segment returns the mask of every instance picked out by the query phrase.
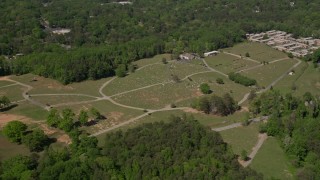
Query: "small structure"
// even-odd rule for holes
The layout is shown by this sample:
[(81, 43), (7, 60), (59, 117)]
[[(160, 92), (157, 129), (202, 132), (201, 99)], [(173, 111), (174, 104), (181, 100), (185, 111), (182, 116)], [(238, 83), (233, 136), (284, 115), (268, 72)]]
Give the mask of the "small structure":
[(219, 54), (219, 51), (210, 51), (212, 52), (208, 52), (204, 53), (205, 58), (206, 57), (215, 55)]
[(179, 55), (179, 59), (182, 60), (192, 60), (196, 58), (195, 55), (189, 53), (186, 53)]

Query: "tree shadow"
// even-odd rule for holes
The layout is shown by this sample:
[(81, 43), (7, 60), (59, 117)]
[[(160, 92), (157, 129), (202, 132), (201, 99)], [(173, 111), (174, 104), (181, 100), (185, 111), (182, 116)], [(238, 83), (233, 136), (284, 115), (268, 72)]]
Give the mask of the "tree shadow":
[(18, 104), (12, 104), (8, 106), (0, 109), (0, 112), (3, 112), (8, 111), (18, 106)]

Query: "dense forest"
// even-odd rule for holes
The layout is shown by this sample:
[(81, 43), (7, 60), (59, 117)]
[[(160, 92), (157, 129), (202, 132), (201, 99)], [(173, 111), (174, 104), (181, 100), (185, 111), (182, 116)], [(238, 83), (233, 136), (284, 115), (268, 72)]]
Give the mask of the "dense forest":
[(262, 94), (261, 96), (257, 97), (252, 100), (250, 109), (252, 113), (257, 114), (268, 115), (269, 119), (267, 123), (260, 128), (260, 132), (265, 132), (269, 135), (278, 137), (281, 142), (283, 148), (291, 160), (292, 164), (299, 169), (296, 175), (299, 179), (318, 179), (320, 175), (320, 104), (319, 97), (314, 96), (310, 93), (306, 93), (300, 98), (295, 97), (290, 94), (282, 95), (277, 91), (273, 90)]
[(229, 146), (224, 142), (219, 134), (210, 130), (205, 128), (191, 117), (176, 117), (172, 116), (170, 123), (162, 123), (164, 122), (143, 125), (125, 132), (120, 131), (106, 135), (104, 144), (101, 148), (97, 146), (97, 139), (94, 137), (89, 137), (85, 135), (73, 135), (73, 143), (67, 148), (58, 150), (52, 148), (46, 149), (40, 157), (35, 154), (28, 156), (17, 156), (3, 161), (0, 170), (0, 179), (55, 179), (125, 179), (262, 179), (262, 176), (249, 168), (244, 169), (239, 164), (236, 157), (232, 152)]
[[(122, 64), (127, 65), (137, 59), (147, 57), (164, 52), (178, 54), (185, 51), (194, 52), (201, 54), (206, 51), (231, 46), (235, 43), (243, 41), (246, 33), (262, 31), (273, 29), (284, 30), (292, 33), (296, 36), (309, 36), (320, 37), (320, 16), (319, 12), (320, 2), (316, 0), (298, 0), (294, 1), (282, 0), (193, 0), (186, 1), (168, 0), (133, 0), (131, 5), (122, 5), (106, 0), (72, 0), (68, 1), (62, 0), (3, 0), (0, 4), (0, 54), (10, 57), (17, 54), (25, 54), (12, 62), (13, 70), (6, 71), (5, 73), (13, 72), (19, 74), (30, 72), (57, 79), (64, 83), (106, 77), (114, 74), (114, 70)], [(66, 34), (54, 34), (53, 29), (66, 28), (72, 31)], [(71, 69), (75, 72), (66, 72)]]

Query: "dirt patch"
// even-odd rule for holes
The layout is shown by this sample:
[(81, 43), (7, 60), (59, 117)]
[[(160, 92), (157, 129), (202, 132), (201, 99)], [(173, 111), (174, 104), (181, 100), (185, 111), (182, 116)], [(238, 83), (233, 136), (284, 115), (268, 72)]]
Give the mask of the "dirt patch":
[(316, 88), (320, 89), (320, 82), (316, 82), (315, 85)]
[(187, 108), (183, 110), (184, 112), (189, 113), (196, 113), (194, 114), (203, 113), (195, 109), (191, 108)]
[(56, 129), (50, 127), (42, 121), (33, 121), (32, 119), (22, 116), (11, 114), (7, 114), (1, 113), (0, 116), (0, 128), (2, 128), (8, 123), (12, 121), (20, 121), (28, 125), (36, 124), (37, 126), (38, 127), (43, 130), (46, 135), (51, 136), (55, 134), (62, 134), (57, 137), (57, 141), (60, 142), (68, 144), (72, 143), (70, 137), (60, 130)]
[(9, 76), (2, 76), (4, 77), (0, 77), (0, 80), (3, 81), (9, 81), (11, 80), (7, 77)]
[(2, 113), (0, 115), (0, 128), (2, 128), (9, 122), (14, 121), (16, 120), (25, 122), (31, 119), (28, 118), (23, 116), (22, 116), (10, 114), (6, 114)]
[(121, 112), (110, 112), (109, 116), (107, 118), (109, 117), (114, 119), (117, 120), (118, 120), (125, 114)]

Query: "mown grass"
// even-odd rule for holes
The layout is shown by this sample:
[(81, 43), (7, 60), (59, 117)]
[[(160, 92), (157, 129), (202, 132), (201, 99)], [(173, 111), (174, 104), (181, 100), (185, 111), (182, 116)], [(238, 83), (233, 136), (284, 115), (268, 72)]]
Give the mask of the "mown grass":
[(8, 139), (1, 134), (1, 130), (0, 133), (0, 161), (8, 159), (17, 155), (30, 155), (30, 151), (29, 150), (26, 146), (22, 145), (19, 145), (15, 143), (11, 143)]
[(170, 64), (158, 64), (146, 67), (127, 76), (122, 78), (118, 78), (114, 80), (104, 88), (103, 92), (107, 95), (111, 95), (119, 93), (130, 90), (139, 88), (153, 84), (170, 81)]
[(192, 97), (196, 97), (202, 94), (197, 93), (198, 90), (196, 85), (189, 84), (186, 82), (182, 82), (178, 83), (172, 83), (163, 85), (159, 85), (155, 86), (145, 89), (117, 96), (112, 99), (122, 104), (143, 108), (148, 109), (156, 109), (163, 108), (169, 105), (178, 101)]
[[(295, 93), (295, 90), (292, 89), (293, 86), (297, 86), (300, 85), (295, 82), (299, 79), (300, 79), (304, 72), (308, 67), (308, 63), (304, 62), (302, 62), (299, 66), (294, 69), (295, 73), (292, 75), (288, 75), (286, 76), (276, 84), (274, 88), (277, 90), (279, 90), (283, 93)], [(297, 91), (299, 91), (298, 87), (296, 90)]]
[(30, 118), (34, 120), (45, 120), (48, 114), (48, 111), (45, 110), (28, 102), (29, 101), (26, 101), (19, 103), (17, 106), (7, 111), (6, 112), (6, 113), (10, 114), (15, 114), (25, 116)]
[(205, 60), (209, 66), (222, 72), (227, 74), (231, 72), (235, 72), (248, 68), (258, 65), (260, 64), (252, 61), (246, 60), (230, 55), (222, 53), (221, 53), (216, 56), (207, 57)]
[(88, 97), (84, 96), (66, 95), (52, 96), (32, 96), (31, 94), (31, 98), (43, 104), (56, 105), (56, 104), (67, 103), (77, 102), (86, 101), (95, 100), (95, 98)]
[[(197, 86), (198, 86), (203, 83), (205, 83), (209, 84), (210, 87), (214, 94), (221, 96), (226, 93), (229, 93), (236, 101), (240, 101), (246, 93), (250, 92), (251, 89), (247, 87), (243, 86), (233, 82), (226, 77), (216, 73), (212, 72), (209, 73), (199, 74), (191, 77), (192, 81), (191, 83), (194, 82), (196, 82)], [(216, 79), (219, 78), (223, 79), (224, 83), (225, 84), (220, 84), (216, 83)]]
[(13, 84), (16, 84), (13, 82), (3, 80), (0, 80), (0, 89), (5, 86)]
[(306, 92), (310, 92), (315, 95), (320, 95), (320, 68), (314, 68), (312, 64), (309, 64), (309, 65), (302, 75), (299, 78), (295, 83), (295, 84), (297, 88), (295, 92), (293, 93), (296, 95), (301, 96)]
[(151, 58), (142, 59), (134, 62), (132, 63), (138, 66), (138, 68), (146, 65), (157, 63), (162, 63), (162, 58), (166, 58), (168, 62), (169, 60), (170, 62), (171, 56), (170, 54), (164, 54), (160, 55), (157, 55)]
[(294, 179), (293, 175), (295, 170), (290, 163), (287, 158), (283, 150), (280, 146), (279, 142), (274, 138), (273, 137), (269, 137), (262, 146), (253, 160), (250, 166), (250, 167), (258, 172), (262, 173), (266, 178), (267, 179), (275, 178), (280, 179)]
[(231, 129), (220, 132), (222, 136), (224, 141), (228, 143), (232, 148), (235, 154), (240, 155), (243, 150), (247, 151), (248, 154), (250, 154), (252, 150), (253, 146), (254, 147), (258, 140), (259, 130), (259, 123), (253, 123), (248, 126), (245, 126)]
[(234, 46), (230, 48), (224, 49), (222, 50), (224, 51), (239, 55), (246, 56), (244, 55), (248, 52), (250, 56), (250, 58), (261, 62), (265, 61), (268, 62), (278, 59), (285, 58), (287, 57), (287, 54), (280, 51), (274, 49), (262, 43), (248, 42), (244, 42), (246, 43), (241, 43)]
[(254, 79), (257, 80), (258, 85), (262, 87), (265, 87), (269, 85), (280, 76), (287, 71), (295, 64), (297, 63), (297, 61), (290, 59), (286, 60), (285, 60), (277, 62), (271, 64), (267, 64), (258, 68), (243, 72), (240, 74), (244, 74), (243, 75)]
[(22, 95), (23, 92), (25, 88), (19, 85), (14, 85), (16, 86), (12, 86), (1, 88), (0, 89), (0, 97), (3, 96), (5, 96), (9, 98), (11, 102), (16, 101), (22, 100), (24, 99)]
[[(19, 82), (21, 82), (29, 85), (33, 87), (33, 89), (28, 93), (33, 94), (60, 94), (71, 93), (86, 94), (94, 96), (100, 96), (99, 92), (99, 88), (103, 85), (101, 84), (112, 78), (106, 78), (94, 81), (93, 80), (89, 80), (78, 83), (73, 83), (68, 85), (64, 85), (57, 81), (49, 78), (46, 78), (31, 74), (24, 74), (26, 75), (16, 76), (11, 76), (10, 78)], [(35, 79), (37, 81), (31, 81)]]

